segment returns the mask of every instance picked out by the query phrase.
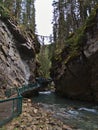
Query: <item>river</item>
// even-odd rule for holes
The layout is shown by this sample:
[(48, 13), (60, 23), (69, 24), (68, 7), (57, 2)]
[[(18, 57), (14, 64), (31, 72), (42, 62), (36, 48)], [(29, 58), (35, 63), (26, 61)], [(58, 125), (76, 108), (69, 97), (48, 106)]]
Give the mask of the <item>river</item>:
[(64, 98), (58, 97), (54, 92), (48, 91), (44, 91), (46, 92), (39, 92), (39, 95), (35, 97), (34, 96), (32, 100), (34, 103), (38, 103), (45, 109), (47, 109), (51, 111), (54, 111), (54, 115), (53, 116), (61, 120), (68, 125), (74, 127), (75, 129), (84, 130), (98, 130), (98, 106), (96, 105), (85, 102), (76, 101), (70, 100)]

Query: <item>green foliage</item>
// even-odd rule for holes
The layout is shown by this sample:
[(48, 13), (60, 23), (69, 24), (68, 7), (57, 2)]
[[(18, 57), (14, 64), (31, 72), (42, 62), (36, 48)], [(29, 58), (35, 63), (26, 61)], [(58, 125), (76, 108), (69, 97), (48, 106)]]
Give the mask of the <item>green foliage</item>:
[[(3, 126), (4, 127), (0, 128), (0, 130), (5, 130), (7, 129)], [(18, 128), (14, 128), (13, 130), (20, 130)]]
[(96, 23), (95, 24), (96, 20), (96, 12), (98, 9), (98, 4), (95, 8), (95, 10), (94, 8), (91, 14), (89, 18), (88, 16), (88, 19), (86, 21), (86, 28), (89, 27), (93, 27)]
[(91, 31), (91, 30), (96, 24), (96, 17), (97, 13), (96, 13), (98, 10), (98, 5), (97, 5), (94, 10), (93, 10), (91, 14), (82, 26), (78, 29), (77, 30), (77, 31), (71, 34), (67, 39), (65, 43), (65, 47), (64, 49), (60, 51), (59, 48), (56, 50), (55, 57), (56, 62), (57, 60), (61, 61), (62, 59), (62, 58), (61, 56), (64, 50), (65, 52), (67, 47), (68, 49), (68, 53), (69, 53), (66, 57), (64, 62), (65, 64), (68, 63), (69, 60), (77, 56), (81, 53), (81, 50), (83, 50), (83, 46), (86, 44), (87, 38), (86, 33), (87, 29)]
[[(9, 13), (12, 18), (13, 16), (12, 20), (13, 18), (16, 22), (17, 21), (18, 24), (22, 24), (33, 31), (34, 33), (35, 31), (35, 8), (34, 4), (35, 0), (25, 0), (27, 1), (21, 0), (0, 0), (0, 17), (1, 15), (3, 19), (4, 17), (4, 19), (9, 17)], [(7, 8), (8, 10), (5, 9)]]
[(1, 3), (0, 6), (0, 17), (3, 19), (8, 19), (9, 17), (9, 12)]
[(1, 130), (5, 130), (7, 129), (3, 127), (1, 128), (0, 129)]
[(48, 78), (50, 76), (50, 72), (49, 71), (51, 66), (51, 62), (49, 56), (49, 50), (47, 46), (43, 46), (45, 47), (44, 49), (42, 45), (41, 51), (38, 56), (38, 61), (39, 59), (40, 65), (41, 65), (39, 70), (41, 74), (41, 76)]

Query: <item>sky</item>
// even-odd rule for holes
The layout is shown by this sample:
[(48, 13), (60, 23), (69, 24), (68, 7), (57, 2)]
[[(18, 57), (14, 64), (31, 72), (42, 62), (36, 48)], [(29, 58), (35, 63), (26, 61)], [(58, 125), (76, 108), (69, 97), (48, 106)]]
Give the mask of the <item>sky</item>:
[(52, 11), (53, 13), (52, 1), (54, 0), (36, 0), (35, 3), (36, 17), (36, 33), (40, 35), (49, 36), (50, 36), (51, 33), (52, 35), (52, 23), (51, 25), (53, 16)]

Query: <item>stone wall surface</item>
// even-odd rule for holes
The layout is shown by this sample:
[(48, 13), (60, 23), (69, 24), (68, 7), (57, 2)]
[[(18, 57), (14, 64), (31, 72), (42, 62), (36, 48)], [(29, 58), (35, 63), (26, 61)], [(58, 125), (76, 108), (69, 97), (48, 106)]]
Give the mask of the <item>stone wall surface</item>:
[(7, 88), (14, 87), (18, 87), (24, 85), (22, 84), (26, 84), (30, 81), (32, 82), (34, 81), (37, 74), (37, 65), (36, 56), (35, 56), (39, 51), (39, 44), (37, 41), (36, 36), (35, 38), (31, 31), (26, 32), (25, 31), (23, 35), (23, 33), (12, 21), (8, 20), (4, 21), (5, 20), (0, 20), (0, 88), (6, 89)]
[[(95, 14), (96, 15), (92, 17), (94, 18), (88, 23), (91, 25), (85, 24), (84, 30), (82, 31), (82, 37), (83, 36), (78, 42), (77, 47), (79, 48), (78, 51), (73, 48), (73, 52), (71, 54), (69, 48), (71, 48), (69, 44), (68, 48), (66, 45), (65, 47), (60, 54), (59, 54), (54, 58), (52, 62), (51, 77), (53, 78), (55, 85), (57, 94), (73, 99), (85, 100), (86, 101), (98, 102), (98, 25), (97, 27), (98, 19), (98, 9), (96, 9)], [(79, 43), (82, 43), (80, 48), (78, 47)], [(81, 35), (81, 34), (78, 34), (75, 36), (78, 37), (78, 35)], [(76, 52), (78, 53), (73, 53)], [(84, 37), (84, 41), (83, 39)]]

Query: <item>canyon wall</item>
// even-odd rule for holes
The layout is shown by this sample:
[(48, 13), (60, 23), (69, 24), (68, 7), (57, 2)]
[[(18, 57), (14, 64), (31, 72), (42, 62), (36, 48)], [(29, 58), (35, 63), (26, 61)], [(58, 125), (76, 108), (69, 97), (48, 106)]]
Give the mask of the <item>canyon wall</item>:
[(71, 99), (85, 100), (86, 101), (98, 102), (98, 8), (96, 5), (96, 9), (93, 12), (93, 13), (88, 19), (84, 25), (75, 33), (66, 41), (66, 44), (64, 48), (60, 53), (56, 54), (55, 55), (52, 60), (51, 77), (53, 78), (55, 85), (57, 95), (58, 94)]

